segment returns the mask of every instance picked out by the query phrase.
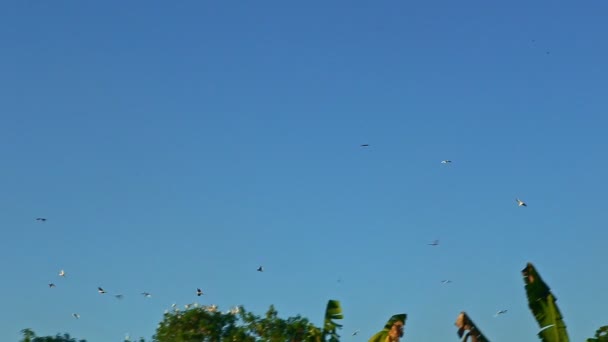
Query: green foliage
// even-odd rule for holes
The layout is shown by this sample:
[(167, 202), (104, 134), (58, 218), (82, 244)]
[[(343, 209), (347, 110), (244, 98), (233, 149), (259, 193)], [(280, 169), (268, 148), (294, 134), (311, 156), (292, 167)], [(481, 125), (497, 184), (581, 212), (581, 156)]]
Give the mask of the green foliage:
[[(264, 317), (257, 316), (241, 307), (238, 313), (223, 313), (216, 310), (212, 310), (208, 307), (193, 307), (183, 311), (176, 311), (165, 314), (163, 320), (159, 325), (153, 340), (157, 342), (219, 342), (228, 341), (255, 342), (259, 341), (272, 342), (320, 342), (323, 338), (322, 330), (312, 324), (305, 318), (298, 316), (283, 319), (278, 316), (278, 311), (271, 305)], [(335, 312), (335, 304), (331, 304), (332, 312)], [(329, 315), (335, 319), (335, 314)]]
[(462, 337), (464, 342), (468, 341), (470, 336), (472, 342), (490, 342), (482, 333), (472, 320), (465, 312), (461, 312), (457, 318), (455, 324), (458, 328), (457, 334), (461, 339)]
[(391, 317), (387, 322), (382, 330), (378, 332), (370, 338), (369, 342), (385, 342), (389, 336), (396, 340), (403, 336), (403, 328), (405, 325), (407, 318), (407, 314), (396, 314)]
[(339, 336), (336, 331), (343, 326), (335, 322), (335, 320), (343, 319), (343, 315), (341, 306), (339, 301), (335, 300), (329, 300), (327, 306), (325, 314), (324, 327), (323, 332), (323, 336), (322, 340), (327, 342), (327, 336), (329, 336), (329, 342), (339, 342)]
[(76, 338), (72, 338), (69, 334), (66, 333), (62, 335), (60, 334), (53, 336), (37, 337), (32, 329), (28, 328), (21, 330), (23, 337), (20, 342), (87, 342), (84, 339), (78, 340)]
[(541, 329), (537, 336), (544, 342), (568, 342), (569, 339), (563, 318), (556, 304), (556, 299), (550, 291), (549, 287), (544, 282), (532, 264), (528, 263), (526, 267), (522, 270), (530, 310), (536, 319)]
[(586, 342), (608, 342), (608, 325), (606, 326), (600, 327), (596, 332), (595, 336), (596, 337), (587, 339)]

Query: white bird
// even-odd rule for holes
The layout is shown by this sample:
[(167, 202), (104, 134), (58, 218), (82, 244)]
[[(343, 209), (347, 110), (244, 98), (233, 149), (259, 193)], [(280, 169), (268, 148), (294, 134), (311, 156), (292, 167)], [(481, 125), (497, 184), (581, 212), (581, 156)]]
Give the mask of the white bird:
[(63, 269), (61, 271), (60, 269), (59, 276), (64, 277), (66, 273), (65, 272)]
[(77, 319), (81, 318), (80, 317), (80, 315), (76, 313), (74, 313), (71, 315)]
[(101, 294), (105, 294), (106, 292), (103, 288), (99, 287), (98, 288), (98, 292)]
[(506, 312), (509, 310), (499, 310), (494, 316), (496, 317), (502, 314), (508, 313)]
[(516, 200), (518, 204), (518, 206), (523, 207), (521, 206), (526, 207), (527, 207), (527, 204), (518, 198), (516, 198)]
[(443, 164), (449, 164), (453, 162), (450, 160), (444, 160), (440, 162)]

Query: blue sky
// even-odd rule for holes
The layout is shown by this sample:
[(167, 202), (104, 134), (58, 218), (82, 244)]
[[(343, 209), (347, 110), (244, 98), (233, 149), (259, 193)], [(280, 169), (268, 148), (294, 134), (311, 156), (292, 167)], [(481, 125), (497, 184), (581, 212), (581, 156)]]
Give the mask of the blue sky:
[[(17, 341), (20, 329), (30, 327), (40, 334), (68, 333), (91, 342), (120, 341), (125, 333), (150, 339), (166, 307), (194, 302), (197, 286), (208, 293), (198, 301), (225, 309), (237, 304), (261, 314), (274, 303), (282, 316), (301, 314), (320, 324), (327, 299), (341, 300), (345, 313), (345, 340), (367, 340), (394, 313), (408, 312), (406, 341), (457, 341), (454, 320), (465, 309), (492, 340), (536, 341), (537, 324), (528, 309), (520, 271), (531, 260), (555, 293), (573, 341), (581, 341), (608, 321), (606, 282), (607, 158), (606, 80), (608, 76), (607, 5), (606, 1), (503, 1), (425, 1), (213, 1), (7, 1), (0, 4), (0, 179), (0, 257), (3, 272), (0, 341)], [(96, 293), (97, 285), (126, 296), (122, 302)], [(527, 208), (517, 208), (516, 196), (529, 203)], [(425, 245), (438, 237), (442, 242), (437, 248)], [(492, 317), (498, 309), (508, 309), (508, 315)], [(65, 280), (56, 276), (60, 268), (68, 272)], [(254, 272), (263, 263), (265, 273)], [(358, 328), (359, 337), (347, 337)]]

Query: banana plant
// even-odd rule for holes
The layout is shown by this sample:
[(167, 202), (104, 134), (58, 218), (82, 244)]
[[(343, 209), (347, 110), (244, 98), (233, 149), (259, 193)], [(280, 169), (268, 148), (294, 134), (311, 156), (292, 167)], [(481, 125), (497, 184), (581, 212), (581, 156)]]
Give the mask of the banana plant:
[(339, 320), (344, 318), (341, 306), (339, 301), (335, 300), (328, 300), (325, 316), (322, 337), (322, 341), (327, 341), (328, 336), (330, 342), (339, 342), (339, 337), (337, 330), (342, 328), (342, 325), (335, 322), (335, 320)]
[(538, 334), (539, 338), (544, 342), (569, 342), (569, 339), (563, 318), (556, 303), (556, 298), (551, 292), (548, 286), (542, 279), (532, 264), (528, 263), (522, 271), (530, 310), (536, 319), (541, 330)]
[(460, 339), (461, 338), (463, 342), (467, 342), (470, 336), (472, 342), (489, 342), (489, 340), (484, 336), (471, 319), (464, 311), (459, 314), (455, 323), (458, 329), (457, 333)]
[(399, 342), (401, 337), (403, 337), (404, 331), (403, 331), (407, 317), (407, 314), (396, 314), (391, 317), (387, 322), (383, 330), (378, 332), (370, 338), (369, 342)]

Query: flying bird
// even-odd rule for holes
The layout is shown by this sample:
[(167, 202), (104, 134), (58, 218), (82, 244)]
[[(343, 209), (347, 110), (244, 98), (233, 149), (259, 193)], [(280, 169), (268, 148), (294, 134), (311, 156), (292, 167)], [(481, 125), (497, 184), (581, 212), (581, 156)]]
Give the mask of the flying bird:
[(264, 271), (263, 266), (259, 266), (257, 269), (258, 272), (263, 272)]
[(35, 219), (37, 220), (35, 221), (46, 222), (47, 219), (45, 218), (40, 217)]
[(204, 295), (203, 291), (199, 288), (198, 287), (196, 292), (197, 296), (199, 296)]
[(527, 207), (527, 204), (518, 198), (516, 198), (516, 200), (518, 204), (518, 206), (523, 207)]
[(57, 286), (53, 283), (49, 283), (48, 285), (50, 289), (51, 288), (55, 287)]
[(147, 292), (142, 292), (144, 293), (141, 293), (144, 297), (149, 298), (151, 297), (151, 293)]
[(438, 246), (439, 244), (439, 240), (435, 240), (431, 243), (426, 244), (428, 245), (433, 246)]
[(60, 269), (59, 276), (64, 277), (66, 274), (64, 270), (62, 269), (61, 271)]
[(119, 294), (115, 295), (115, 299), (116, 298), (120, 300), (123, 299), (124, 296), (122, 294)]
[(449, 164), (453, 162), (450, 160), (443, 160), (442, 159), (441, 164)]
[(494, 316), (496, 317), (502, 314), (508, 313), (506, 312), (509, 310), (499, 310)]
[(360, 147), (369, 147), (369, 144), (361, 144)]
[(98, 288), (98, 292), (101, 294), (105, 294), (106, 292), (103, 288), (99, 287)]
[(71, 315), (77, 319), (81, 318), (80, 317), (80, 315), (76, 313), (74, 313)]
[(356, 336), (359, 332), (361, 330), (355, 330), (352, 334), (352, 336)]
[(441, 281), (443, 284), (447, 284), (453, 282), (450, 280), (443, 280)]

